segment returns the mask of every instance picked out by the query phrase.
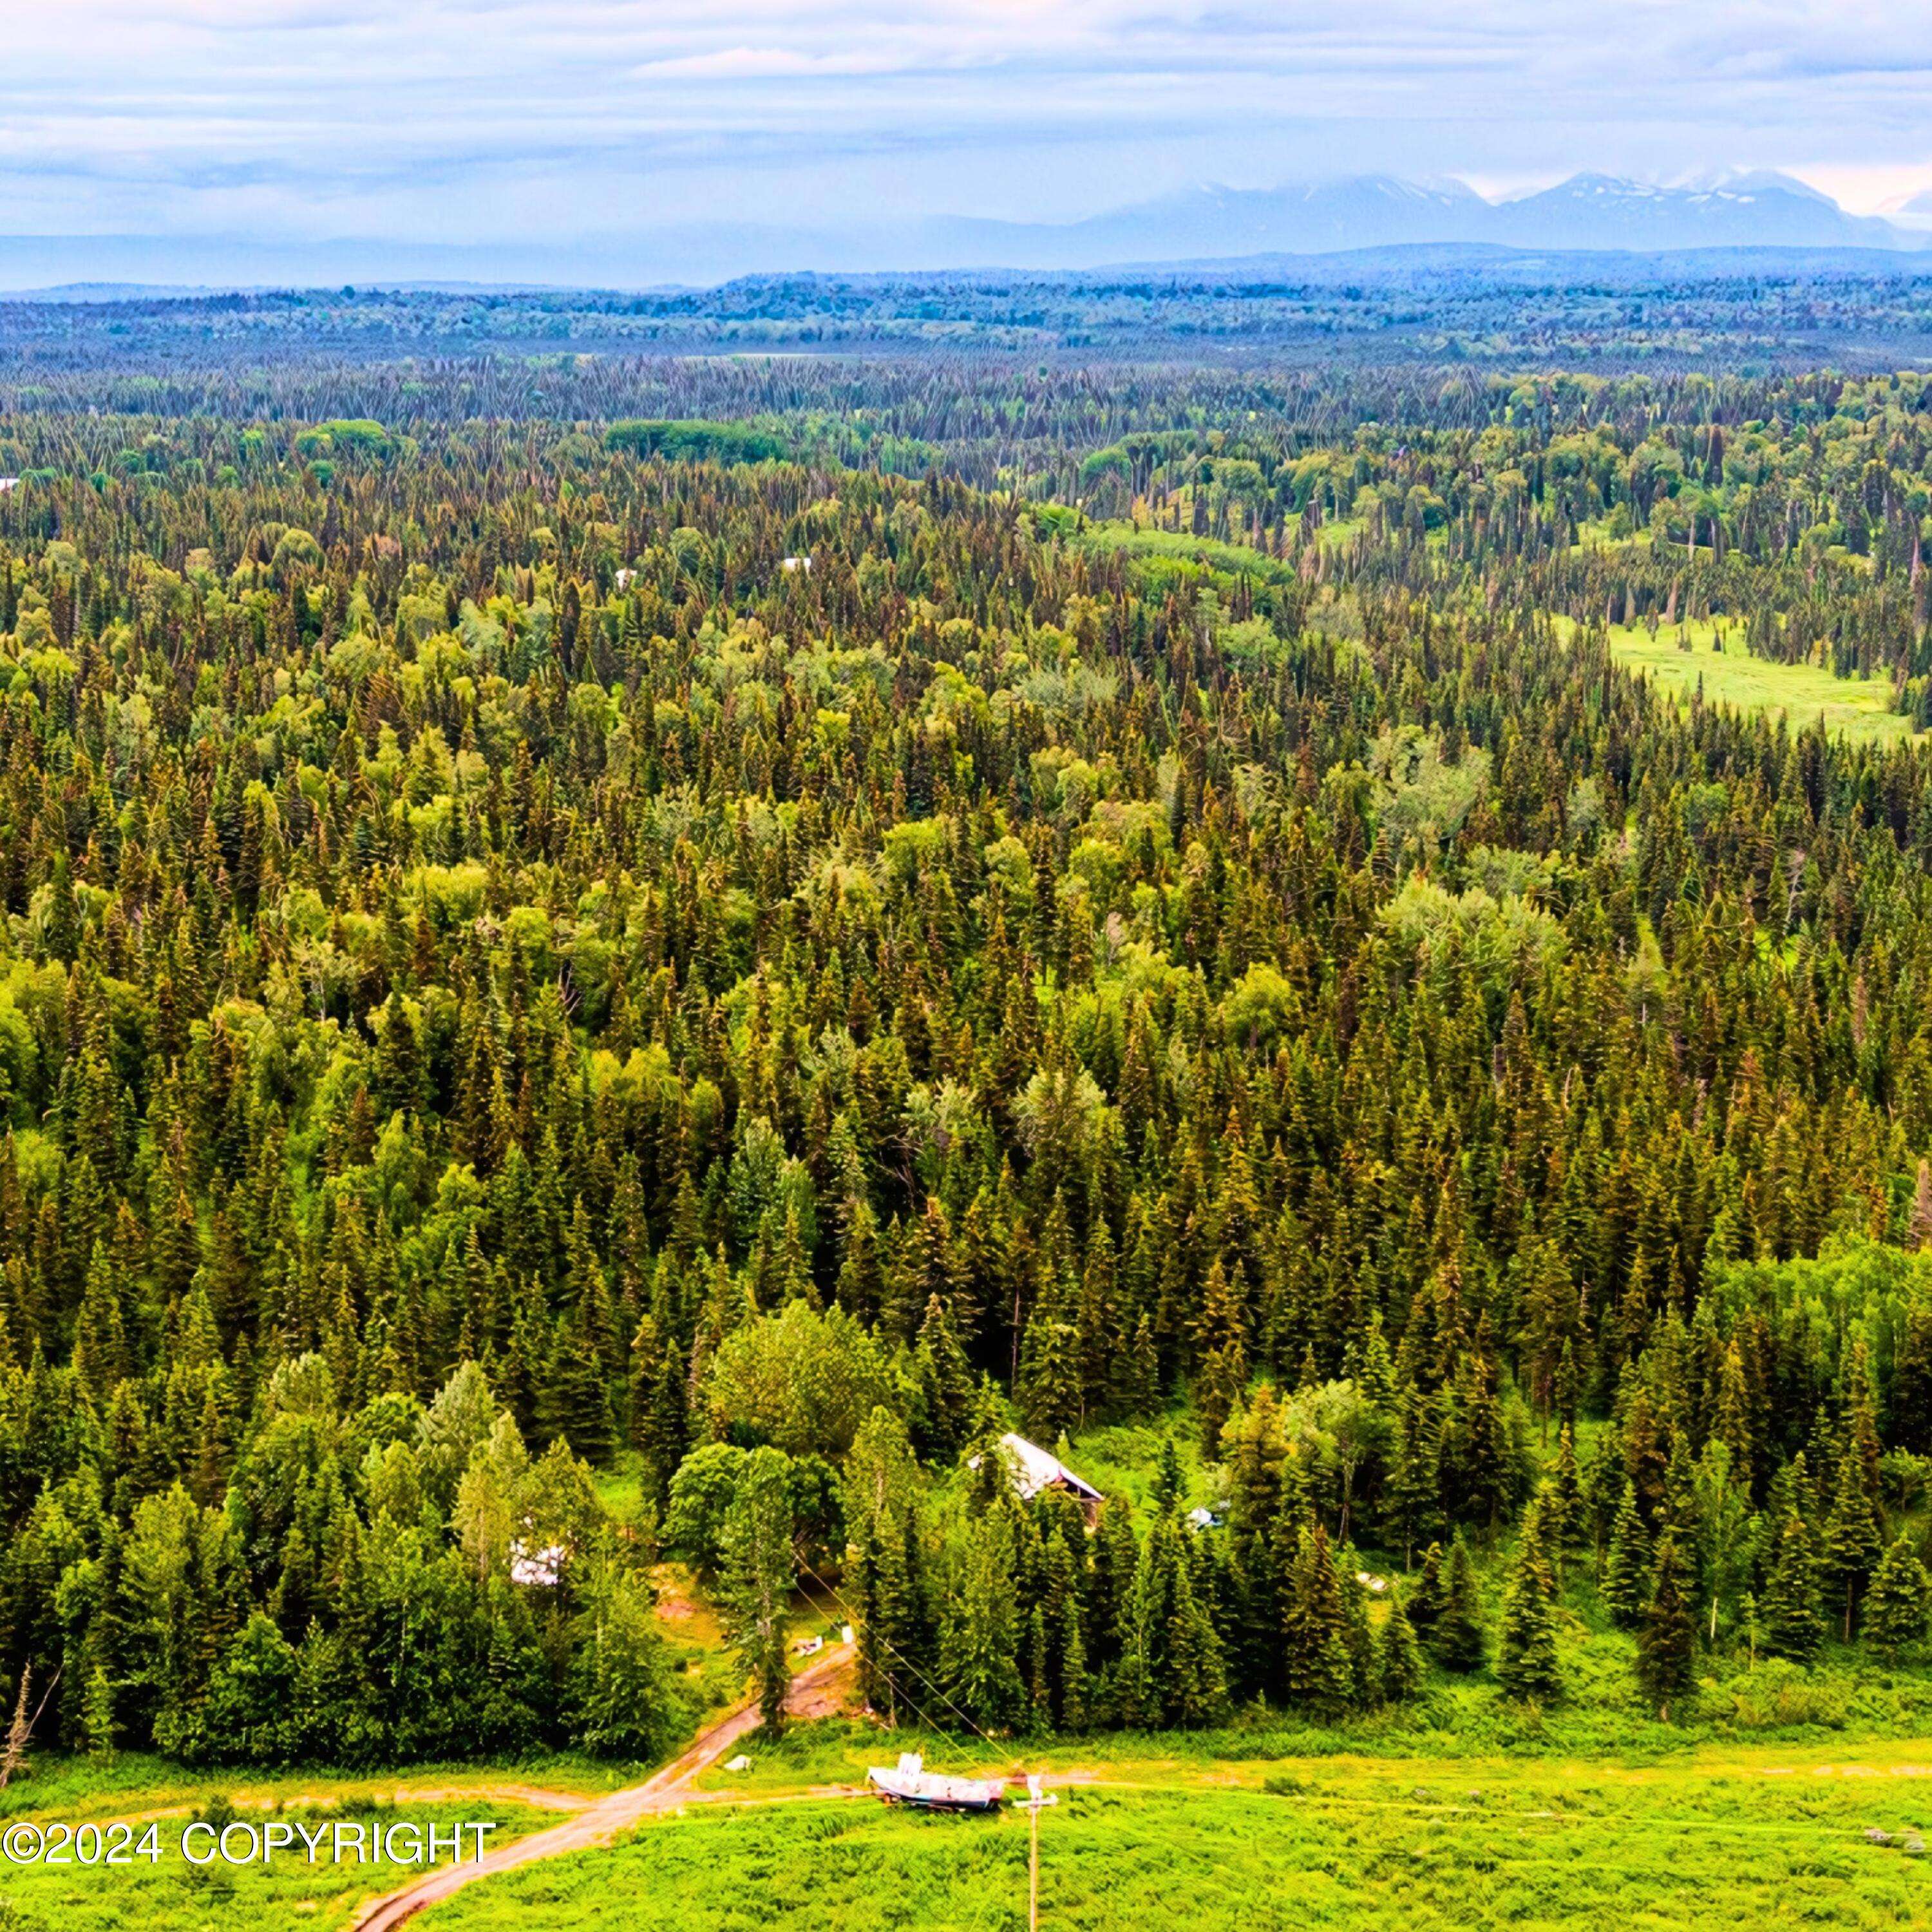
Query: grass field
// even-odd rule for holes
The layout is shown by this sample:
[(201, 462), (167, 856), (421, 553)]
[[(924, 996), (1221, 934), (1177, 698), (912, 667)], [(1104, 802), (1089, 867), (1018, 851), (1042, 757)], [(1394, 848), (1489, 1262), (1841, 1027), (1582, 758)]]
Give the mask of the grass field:
[[(0, 1927), (5, 1932), (275, 1932), (297, 1925), (334, 1932), (350, 1924), (364, 1900), (395, 1888), (416, 1868), (377, 1857), (358, 1860), (346, 1839), (341, 1863), (329, 1856), (335, 1822), (374, 1832), (406, 1820), (448, 1837), (458, 1823), (494, 1822), (485, 1844), (491, 1850), (556, 1820), (556, 1812), (488, 1796), (394, 1804), (365, 1792), (348, 1795), (338, 1804), (290, 1804), (285, 1814), (310, 1828), (331, 1827), (317, 1862), (308, 1863), (301, 1846), (277, 1850), (270, 1862), (230, 1866), (219, 1860), (198, 1867), (182, 1855), (181, 1833), (190, 1817), (178, 1812), (158, 1821), (158, 1858), (134, 1858), (127, 1864), (0, 1862)], [(88, 1805), (87, 1816), (136, 1817), (150, 1810), (169, 1808), (170, 1790), (158, 1805)], [(234, 1816), (260, 1828), (280, 1813), (238, 1808)], [(45, 1827), (61, 1808), (35, 1808), (33, 1820)], [(244, 1840), (231, 1841), (238, 1856)]]
[(1888, 739), (1908, 735), (1910, 721), (1891, 708), (1894, 694), (1888, 679), (1840, 680), (1821, 665), (1782, 664), (1749, 655), (1734, 626), (1727, 649), (1715, 649), (1715, 625), (1706, 621), (1660, 628), (1654, 640), (1646, 626), (1612, 626), (1608, 633), (1612, 655), (1625, 668), (1646, 676), (1660, 688), (1687, 700), (1702, 682), (1706, 700), (1745, 710), (1780, 712), (1795, 728), (1808, 725), (1822, 716), (1829, 731), (1858, 738)]
[(106, 1764), (87, 1758), (35, 1754), (32, 1774), (0, 1792), (0, 1824), (16, 1816), (74, 1820), (186, 1812), (202, 1804), (217, 1791), (244, 1812), (315, 1802), (397, 1802), (412, 1794), (484, 1795), (523, 1785), (586, 1801), (635, 1780), (636, 1768), (562, 1754), (541, 1754), (518, 1765), (422, 1765), (380, 1774), (336, 1771), (325, 1767), (281, 1771), (190, 1770), (160, 1756), (122, 1752)]
[[(1201, 566), (1221, 572), (1276, 579), (1293, 576), (1296, 566), (1247, 545), (1183, 532), (1174, 532), (1120, 520), (1098, 520), (1076, 532), (1070, 518), (1060, 527), (1061, 536), (1084, 548), (1109, 554), (1121, 552), (1138, 561)], [(1330, 530), (1324, 530), (1324, 538), (1338, 541)]]
[[(936, 1768), (1010, 1776), (1045, 1772), (1060, 1800), (1043, 1823), (1042, 1924), (1166, 1932), (1208, 1928), (1590, 1928), (1610, 1914), (1630, 1927), (1882, 1928), (1932, 1922), (1932, 1858), (1906, 1850), (1907, 1834), (1932, 1832), (1932, 1755), (1923, 1738), (1788, 1726), (1772, 1740), (1646, 1725), (1610, 1747), (1581, 1714), (1560, 1714), (1514, 1742), (1474, 1746), (1447, 1707), (1443, 1733), (1394, 1731), (1379, 1741), (1284, 1725), (1184, 1736), (1106, 1736), (1045, 1745), (890, 1735), (854, 1718), (797, 1724), (775, 1746), (748, 1739), (748, 1770), (705, 1773), (687, 1805), (620, 1845), (492, 1876), (422, 1916), (424, 1932), (501, 1932), (515, 1924), (560, 1932), (730, 1932), (766, 1926), (802, 1932), (990, 1932), (1024, 1924), (1025, 1835), (1020, 1820), (927, 1820), (826, 1791), (861, 1783), (866, 1766), (922, 1743)], [(127, 1778), (90, 1790), (85, 1766), (56, 1766), (40, 1778), (33, 1816), (138, 1818), (166, 1810), (162, 1862), (115, 1870), (0, 1867), (0, 1927), (6, 1932), (262, 1932), (292, 1924), (342, 1932), (364, 1901), (402, 1881), (404, 1868), (380, 1864), (193, 1870), (177, 1852), (184, 1779), (149, 1760), (124, 1760)], [(557, 1820), (507, 1768), (334, 1781), (312, 1775), (214, 1784), (258, 1823), (273, 1804), (304, 1820), (496, 1820), (492, 1846)], [(521, 1771), (566, 1805), (603, 1785), (605, 1774), (562, 1761)]]
[[(1444, 1766), (1347, 1759), (1206, 1765), (1169, 1760), (1108, 1764), (1096, 1784), (1064, 1786), (1042, 1825), (1042, 1924), (1179, 1932), (1184, 1928), (1436, 1928), (1892, 1927), (1924, 1923), (1932, 1910), (1932, 1862), (1902, 1849), (1906, 1830), (1932, 1822), (1932, 1772), (1921, 1753), (1881, 1752), (1850, 1772), (1840, 1761), (1764, 1749), (1634, 1768), (1570, 1761), (1477, 1760)], [(689, 1812), (642, 1828), (628, 1845), (495, 1878), (424, 1916), (424, 1932), (490, 1932), (529, 1923), (559, 1932), (734, 1932), (764, 1927), (818, 1932), (990, 1932), (1024, 1924), (1026, 1834), (1021, 1819), (950, 1820), (887, 1812), (867, 1799), (816, 1799)], [(1891, 1831), (1901, 1843), (1868, 1843), (1868, 1826)]]

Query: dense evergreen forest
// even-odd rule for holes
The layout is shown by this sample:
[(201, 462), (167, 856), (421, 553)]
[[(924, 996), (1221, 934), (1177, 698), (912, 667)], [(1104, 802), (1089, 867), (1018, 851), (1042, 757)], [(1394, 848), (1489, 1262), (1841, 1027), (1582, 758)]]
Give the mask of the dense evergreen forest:
[(396, 358), (506, 359), (504, 374), (533, 356), (568, 362), (614, 356), (841, 352), (935, 358), (1010, 354), (1078, 370), (1124, 360), (1166, 365), (1400, 368), (1454, 363), (1489, 370), (1799, 370), (1828, 365), (1866, 373), (1922, 365), (1932, 352), (1932, 272), (1911, 255), (1860, 249), (1714, 248), (1654, 254), (1504, 250), (1448, 244), (1066, 271), (998, 269), (749, 274), (718, 286), (615, 290), (444, 285), (220, 291), (195, 296), (106, 285), (0, 297), (0, 358), (28, 384), (110, 370), (173, 380), (188, 370), (290, 371), (329, 356), (374, 366)]
[[(1610, 628), (1711, 622), (1742, 656), (1886, 677), (1915, 724), (1931, 716), (1932, 393), (1918, 376), (1484, 379), (1461, 370), (1294, 376), (775, 363), (353, 366), (25, 391), (1, 422), (0, 742), (0, 1658), (8, 1693), (75, 1749), (152, 1747), (194, 1760), (386, 1762), (559, 1744), (648, 1757), (688, 1723), (652, 1609), (660, 1550), (694, 1566), (770, 1703), (782, 1684), (784, 1593), (802, 1580), (857, 1607), (863, 1687), (875, 1708), (1000, 1730), (1212, 1724), (1259, 1702), (1320, 1718), (1412, 1704), (1440, 1673), (1492, 1672), (1504, 1698), (1554, 1706), (1590, 1630), (1634, 1631), (1630, 1701), (1666, 1714), (1759, 1654), (1911, 1666), (1926, 1636), (1932, 1347), (1932, 754), (1654, 692), (1617, 663)], [(997, 1447), (1010, 1427), (1047, 1446), (1112, 1421), (1166, 1438), (1146, 1497), (1018, 1501)]]

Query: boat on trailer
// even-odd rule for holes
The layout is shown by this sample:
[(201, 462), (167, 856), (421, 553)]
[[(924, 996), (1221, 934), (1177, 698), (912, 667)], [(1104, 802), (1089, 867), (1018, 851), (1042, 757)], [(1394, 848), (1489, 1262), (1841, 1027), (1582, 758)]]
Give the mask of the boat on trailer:
[(1000, 1808), (1004, 1787), (1004, 1780), (980, 1780), (950, 1777), (926, 1771), (920, 1754), (902, 1754), (895, 1768), (872, 1767), (868, 1769), (867, 1781), (888, 1803), (904, 1804), (925, 1810), (972, 1812), (994, 1812)]

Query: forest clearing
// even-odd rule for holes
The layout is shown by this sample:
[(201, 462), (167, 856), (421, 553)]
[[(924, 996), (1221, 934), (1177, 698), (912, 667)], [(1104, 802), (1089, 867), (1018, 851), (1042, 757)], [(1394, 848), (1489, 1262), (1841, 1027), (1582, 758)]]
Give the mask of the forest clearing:
[(1646, 626), (1612, 626), (1608, 632), (1610, 651), (1618, 662), (1646, 675), (1682, 703), (1699, 692), (1706, 703), (1772, 713), (1798, 730), (1819, 719), (1832, 733), (1882, 739), (1909, 734), (1912, 722), (1899, 713), (1890, 680), (1876, 676), (1861, 679), (1840, 678), (1822, 664), (1786, 663), (1752, 655), (1733, 626), (1728, 646), (1719, 647), (1723, 628), (1712, 620), (1687, 620), (1651, 634)]

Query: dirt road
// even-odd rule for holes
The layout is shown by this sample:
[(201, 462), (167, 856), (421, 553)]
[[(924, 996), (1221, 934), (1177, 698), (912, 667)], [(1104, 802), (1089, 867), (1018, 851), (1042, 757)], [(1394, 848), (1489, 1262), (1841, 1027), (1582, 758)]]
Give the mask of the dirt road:
[[(596, 1801), (563, 1822), (489, 1853), (480, 1861), (439, 1868), (369, 1906), (356, 1922), (351, 1932), (391, 1932), (428, 1905), (442, 1900), (478, 1880), (536, 1861), (605, 1846), (644, 1817), (680, 1803), (692, 1780), (760, 1724), (757, 1706), (747, 1702), (701, 1734), (682, 1755), (644, 1782)], [(788, 1709), (815, 1712), (824, 1686), (850, 1662), (850, 1646), (835, 1646), (794, 1679)]]

